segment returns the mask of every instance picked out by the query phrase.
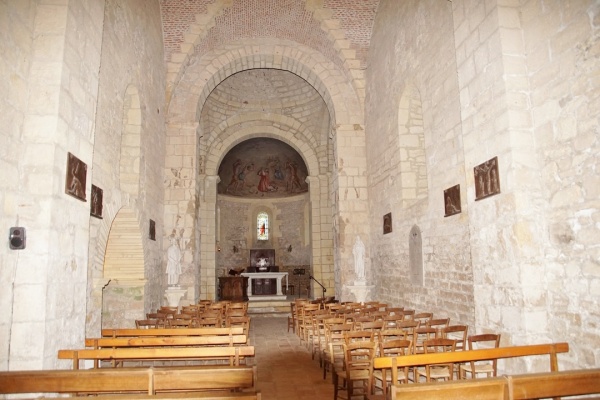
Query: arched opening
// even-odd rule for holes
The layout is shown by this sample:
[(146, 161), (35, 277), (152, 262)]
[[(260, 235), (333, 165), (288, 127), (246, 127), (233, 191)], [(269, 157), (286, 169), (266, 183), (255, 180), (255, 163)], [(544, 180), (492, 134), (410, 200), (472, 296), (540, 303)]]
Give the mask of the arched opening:
[(104, 280), (108, 282), (103, 289), (102, 310), (102, 328), (122, 327), (123, 321), (132, 327), (136, 326), (134, 320), (144, 316), (144, 290), (145, 286), (144, 271), (144, 254), (141, 233), (136, 215), (131, 209), (124, 207), (117, 214), (114, 219), (109, 233), (104, 260), (103, 271)]

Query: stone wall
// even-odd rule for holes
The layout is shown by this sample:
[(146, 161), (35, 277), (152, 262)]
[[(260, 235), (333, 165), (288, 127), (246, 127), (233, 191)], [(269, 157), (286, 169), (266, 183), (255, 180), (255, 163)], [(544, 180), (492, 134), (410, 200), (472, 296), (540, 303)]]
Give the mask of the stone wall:
[(2, 181), (0, 185), (3, 226), (24, 226), (27, 231), (27, 244), (24, 250), (10, 251), (7, 246), (1, 246), (2, 280), (6, 288), (0, 295), (0, 302), (8, 312), (0, 319), (0, 331), (4, 333), (0, 353), (1, 369), (37, 369), (58, 367), (57, 350), (82, 343), (85, 333), (85, 287), (87, 275), (90, 204), (65, 194), (67, 152), (71, 153), (88, 165), (88, 172), (85, 190), (89, 201), (93, 148), (94, 116), (96, 105), (104, 2), (22, 2), (0, 3), (3, 58), (0, 81), (8, 83), (2, 105), (7, 130), (2, 137), (8, 141), (2, 147)]
[[(376, 298), (393, 304), (431, 312), (440, 317), (449, 317), (454, 321), (472, 325), (474, 321), (474, 303), (470, 257), (468, 221), (468, 209), (463, 206), (463, 213), (444, 218), (443, 190), (460, 183), (463, 205), (466, 193), (464, 160), (462, 155), (459, 97), (454, 50), (451, 2), (425, 1), (405, 1), (400, 5), (393, 1), (381, 1), (373, 33), (368, 74), (366, 117), (369, 184), (372, 267), (366, 276), (372, 276), (377, 287)], [(421, 230), (424, 267), (424, 285), (412, 283), (409, 259), (409, 234), (415, 225)], [(392, 233), (383, 234), (383, 216), (392, 213)]]
[[(104, 191), (104, 219), (92, 218), (90, 245), (91, 262), (88, 281), (89, 301), (87, 330), (89, 335), (98, 334), (105, 323), (115, 325), (122, 314), (119, 309), (131, 307), (122, 323), (131, 325), (134, 319), (142, 318), (144, 314), (161, 306), (165, 301), (166, 280), (164, 255), (169, 244), (163, 223), (164, 205), (165, 111), (164, 97), (165, 81), (160, 13), (158, 4), (141, 0), (125, 2), (107, 1), (104, 18), (103, 44), (98, 99), (92, 182)], [(136, 220), (127, 230), (121, 230), (122, 241), (130, 240), (141, 246), (141, 254), (134, 254), (134, 247), (113, 250), (124, 254), (110, 254), (111, 259), (129, 259), (143, 256), (143, 269), (133, 276), (104, 270), (105, 253), (111, 232), (120, 230), (113, 225), (127, 223), (117, 217), (120, 210), (124, 210)], [(132, 287), (143, 292), (143, 303), (126, 294)], [(155, 221), (156, 240), (149, 240), (149, 220)], [(116, 310), (103, 307), (120, 303), (122, 307)], [(111, 290), (113, 285), (129, 288), (125, 291)], [(109, 301), (103, 300), (102, 296), (110, 296)]]
[[(367, 126), (373, 270), (383, 300), (451, 317), (451, 321), (469, 324), (472, 332), (500, 331), (505, 345), (567, 340), (571, 346), (569, 357), (559, 357), (561, 368), (597, 366), (598, 351), (589, 351), (589, 343), (600, 343), (597, 308), (598, 276), (598, 123), (597, 108), (598, 88), (591, 75), (598, 67), (598, 6), (594, 1), (560, 2), (524, 1), (517, 5), (463, 0), (449, 2), (409, 1), (398, 7), (394, 1), (382, 1), (373, 32), (367, 90)], [(498, 156), (501, 193), (478, 201), (475, 195), (473, 167)], [(423, 244), (424, 286), (411, 284), (407, 234), (412, 226), (420, 228)], [(462, 213), (444, 218), (443, 190), (460, 183)], [(535, 370), (547, 367), (543, 361), (529, 360), (506, 363), (511, 370)], [(393, 233), (382, 233), (382, 215), (393, 213)], [(426, 183), (420, 183), (425, 160)]]
[[(523, 265), (530, 271), (527, 276), (540, 281), (543, 290), (532, 292), (529, 301), (539, 307), (539, 318), (528, 321), (533, 325), (542, 326), (547, 337), (553, 340), (565, 340), (571, 343), (568, 365), (579, 368), (597, 366), (600, 362), (600, 240), (600, 157), (600, 92), (597, 72), (600, 68), (600, 6), (597, 1), (555, 2), (524, 1), (522, 7), (508, 11), (514, 20), (519, 14), (523, 37), (523, 51), (527, 56), (522, 67), (527, 69), (529, 86), (529, 101), (534, 141), (539, 159), (543, 161), (543, 166), (533, 179), (540, 179), (542, 202), (534, 208), (544, 213), (543, 231), (539, 232), (544, 247), (539, 265)], [(521, 177), (530, 181), (529, 175)]]

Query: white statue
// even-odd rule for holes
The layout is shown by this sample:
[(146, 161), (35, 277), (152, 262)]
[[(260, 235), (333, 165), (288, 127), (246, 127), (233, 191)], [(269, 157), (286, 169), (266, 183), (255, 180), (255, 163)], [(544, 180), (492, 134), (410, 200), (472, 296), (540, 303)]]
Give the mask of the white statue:
[(365, 281), (365, 266), (364, 261), (365, 251), (365, 247), (359, 236), (357, 234), (356, 238), (355, 243), (353, 247), (353, 251), (355, 267), (355, 272), (357, 280), (361, 281)]
[(181, 257), (182, 259), (181, 251), (179, 247), (176, 242), (175, 238), (172, 237), (170, 240), (171, 244), (167, 251), (167, 265), (166, 272), (168, 275), (168, 285), (171, 286), (177, 285), (181, 271)]

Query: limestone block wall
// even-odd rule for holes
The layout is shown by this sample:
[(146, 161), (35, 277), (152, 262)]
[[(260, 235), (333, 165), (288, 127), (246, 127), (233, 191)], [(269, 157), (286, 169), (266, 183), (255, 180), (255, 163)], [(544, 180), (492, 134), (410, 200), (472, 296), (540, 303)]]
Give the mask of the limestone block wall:
[[(88, 335), (97, 334), (104, 325), (129, 324), (162, 305), (166, 280), (163, 258), (169, 243), (165, 242), (164, 205), (165, 116), (165, 78), (159, 4), (141, 1), (115, 2), (108, 1), (105, 9), (101, 67), (97, 109), (92, 182), (104, 191), (104, 219), (91, 218), (90, 241), (90, 266), (88, 288)], [(112, 260), (132, 260), (136, 257), (143, 257), (143, 265), (135, 274), (104, 270), (104, 261), (107, 256)], [(122, 242), (131, 241), (141, 248), (141, 254), (132, 247), (106, 246), (112, 232), (120, 232)], [(116, 217), (121, 209), (136, 220), (133, 224)], [(150, 219), (155, 222), (155, 241), (149, 238)], [(131, 294), (132, 291), (142, 293), (142, 301)], [(106, 254), (107, 249), (120, 254)], [(112, 305), (121, 304), (115, 309)], [(129, 309), (124, 315), (123, 309)]]
[(568, 340), (572, 345), (566, 364), (573, 367), (596, 366), (600, 363), (600, 223), (600, 177), (599, 173), (600, 147), (600, 120), (599, 113), (600, 85), (596, 74), (600, 67), (600, 5), (596, 1), (554, 2), (525, 1), (517, 10), (509, 10), (514, 18), (519, 14), (522, 28), (525, 62), (530, 90), (529, 95), (533, 134), (539, 158), (544, 161), (538, 175), (541, 182), (543, 201), (539, 208), (545, 215), (545, 230), (542, 234), (543, 254), (540, 265), (531, 272), (538, 280), (543, 271), (542, 290), (532, 293), (531, 301), (542, 305), (540, 312), (548, 337), (554, 340)]
[[(570, 356), (560, 358), (561, 368), (597, 365), (598, 353), (589, 348), (598, 348), (597, 285), (598, 280), (597, 211), (598, 116), (593, 110), (600, 90), (590, 75), (597, 69), (598, 5), (590, 0), (573, 3), (528, 1), (517, 4), (457, 0), (443, 4), (439, 2), (405, 2), (399, 9), (382, 0), (373, 35), (368, 86), (367, 121), (373, 264), (382, 264), (378, 287), (386, 300), (438, 312), (470, 325), (472, 332), (500, 331), (506, 344), (558, 341), (570, 341)], [(477, 201), (475, 195), (473, 168), (497, 155), (499, 162), (501, 194)], [(410, 282), (407, 232), (411, 226), (419, 226), (423, 239), (424, 283), (422, 289)], [(462, 213), (444, 218), (442, 191), (460, 183)], [(544, 369), (543, 361), (531, 360), (506, 363), (510, 371)], [(393, 215), (393, 233), (382, 234), (381, 217), (390, 211)], [(420, 160), (424, 153), (427, 186), (420, 186), (421, 169)]]
[[(91, 169), (95, 100), (97, 92), (104, 2), (4, 2), (1, 6), (3, 59), (0, 80), (9, 84), (2, 106), (9, 119), (1, 134), (3, 143), (1, 182), (3, 231), (15, 225), (27, 228), (27, 247), (17, 252), (8, 250), (8, 246), (1, 246), (3, 283), (5, 288), (0, 295), (0, 302), (7, 311), (0, 321), (2, 344), (0, 350), (0, 369), (36, 369), (57, 367), (56, 351), (80, 343), (85, 335), (85, 288), (87, 276), (88, 253), (89, 201), (84, 202), (65, 194), (66, 161), (68, 152), (73, 153)], [(85, 188), (89, 199), (90, 182), (89, 173)]]
[[(431, 311), (439, 317), (450, 317), (452, 321), (471, 325), (475, 322), (467, 208), (465, 202), (466, 193), (464, 161), (461, 132), (461, 114), (454, 48), (451, 2), (425, 1), (405, 1), (400, 5), (393, 1), (381, 1), (373, 32), (367, 81), (366, 125), (370, 216), (368, 225), (371, 232), (371, 269), (377, 288), (377, 298), (399, 306)], [(413, 283), (409, 259), (410, 231), (415, 226), (421, 230), (424, 284)], [(462, 213), (445, 218), (443, 191), (457, 184), (461, 185)], [(383, 234), (383, 216), (392, 213), (392, 233)]]
[[(0, 215), (0, 223), (4, 232), (11, 226), (21, 226), (26, 223), (19, 214), (19, 203), (24, 189), (20, 181), (21, 171), (24, 167), (22, 158), (24, 148), (23, 127), (28, 111), (29, 77), (33, 53), (33, 35), (36, 9), (32, 1), (0, 3), (0, 35), (3, 39), (0, 43), (0, 50), (3, 55), (0, 60), (0, 88), (5, 95), (0, 98), (0, 109), (4, 110), (0, 115), (0, 121), (4, 127), (0, 139), (3, 144), (0, 156), (0, 170), (3, 177), (0, 181), (0, 204), (2, 208)], [(17, 270), (21, 264), (22, 251), (10, 251), (7, 242), (0, 246), (0, 280), (5, 288), (0, 294), (0, 303), (4, 305), (6, 310), (12, 310), (11, 304)], [(8, 339), (0, 341), (0, 370), (7, 370), (10, 347), (10, 340), (13, 317), (13, 312), (5, 312), (0, 315), (0, 337)], [(36, 323), (41, 326), (45, 313), (36, 318)], [(41, 351), (41, 345), (34, 350)]]

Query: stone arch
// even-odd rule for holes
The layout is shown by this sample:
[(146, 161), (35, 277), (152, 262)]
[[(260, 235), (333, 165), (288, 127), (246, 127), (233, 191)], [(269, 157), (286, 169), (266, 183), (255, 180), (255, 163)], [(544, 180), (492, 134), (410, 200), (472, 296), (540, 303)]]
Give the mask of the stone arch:
[(363, 111), (359, 97), (351, 83), (335, 65), (318, 52), (306, 46), (283, 40), (275, 40), (273, 44), (245, 44), (243, 40), (230, 47), (223, 53), (214, 51), (208, 52), (190, 65), (175, 88), (169, 106), (169, 122), (174, 123), (187, 123), (198, 120), (202, 105), (216, 86), (230, 75), (247, 69), (268, 68), (287, 70), (301, 77), (314, 87), (322, 96), (332, 116), (332, 121), (344, 124), (363, 124)]
[(303, 158), (307, 166), (310, 175), (319, 174), (319, 168), (318, 160), (316, 150), (307, 144), (300, 135), (296, 135), (290, 136), (289, 133), (275, 126), (250, 126), (246, 127), (241, 124), (229, 127), (230, 134), (223, 139), (212, 141), (210, 146), (207, 146), (205, 170), (207, 175), (216, 175), (221, 161), (228, 151), (236, 145), (248, 139), (259, 137), (267, 137), (277, 139), (289, 145), (297, 151)]
[(129, 280), (144, 279), (144, 258), (143, 243), (140, 226), (134, 211), (128, 207), (124, 207), (119, 210), (112, 223), (106, 246), (106, 251), (104, 259), (103, 274), (104, 279)]
[(120, 153), (119, 174), (119, 181), (121, 190), (131, 195), (135, 196), (139, 196), (140, 176), (141, 136), (141, 130), (142, 116), (138, 89), (134, 85), (130, 85), (126, 88), (123, 105), (123, 116)]
[(400, 175), (402, 191), (402, 203), (403, 207), (409, 207), (419, 200), (426, 198), (428, 194), (425, 142), (421, 96), (417, 87), (410, 82), (405, 88), (399, 100), (398, 113), (398, 124), (400, 167)]

